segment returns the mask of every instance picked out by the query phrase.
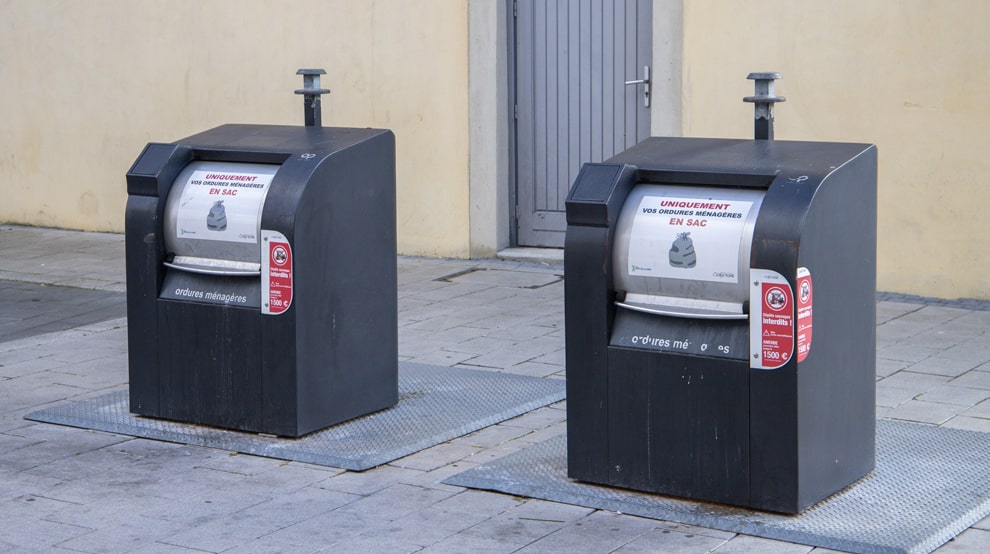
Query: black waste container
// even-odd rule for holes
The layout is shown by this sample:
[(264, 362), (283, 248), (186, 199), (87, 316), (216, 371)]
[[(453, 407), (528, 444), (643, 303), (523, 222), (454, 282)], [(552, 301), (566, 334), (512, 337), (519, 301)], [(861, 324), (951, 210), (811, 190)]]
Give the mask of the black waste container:
[(169, 144), (149, 143), (127, 174), (126, 235), (130, 408), (135, 414), (247, 431), (296, 437), (397, 403), (397, 301), (394, 136), (389, 130), (258, 125), (226, 125)]
[(794, 514), (856, 481), (874, 468), (875, 414), (876, 146), (864, 144), (688, 138), (651, 138), (603, 163), (584, 165), (566, 200), (565, 297), (569, 476), (582, 481)]

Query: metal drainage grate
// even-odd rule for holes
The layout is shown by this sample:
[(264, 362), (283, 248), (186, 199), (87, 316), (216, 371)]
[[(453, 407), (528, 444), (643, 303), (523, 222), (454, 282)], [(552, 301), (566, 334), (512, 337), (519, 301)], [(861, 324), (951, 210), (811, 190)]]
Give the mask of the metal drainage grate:
[(88, 400), (68, 403), (27, 414), (26, 419), (191, 445), (206, 446), (261, 456), (362, 471), (503, 421), (563, 399), (565, 395), (564, 380), (538, 378), (500, 373), (399, 362), (399, 385), (400, 401), (395, 407), (339, 424), (300, 438), (281, 438), (142, 417), (129, 413), (128, 392), (121, 390)]
[(490, 269), (475, 267), (447, 275), (434, 279), (435, 281), (516, 288), (529, 289), (538, 289), (561, 281), (564, 277), (560, 274), (544, 272), (532, 272), (516, 270), (511, 271), (495, 269)]
[(447, 478), (443, 483), (564, 503), (844, 551), (877, 553), (890, 552), (930, 552), (990, 514), (990, 471), (986, 471), (990, 453), (990, 434), (882, 420), (877, 423), (877, 465), (875, 471), (853, 486), (795, 516), (759, 512), (575, 482), (566, 477), (566, 436), (562, 435), (516, 453)]

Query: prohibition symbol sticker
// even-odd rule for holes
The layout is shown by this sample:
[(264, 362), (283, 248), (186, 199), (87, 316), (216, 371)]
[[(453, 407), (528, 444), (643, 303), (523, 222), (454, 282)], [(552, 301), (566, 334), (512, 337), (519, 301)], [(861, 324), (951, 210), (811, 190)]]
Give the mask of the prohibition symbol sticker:
[(261, 252), (262, 266), (262, 313), (268, 315), (276, 315), (281, 314), (288, 310), (292, 302), (293, 290), (293, 261), (291, 247), (285, 236), (276, 231), (262, 230)]
[(774, 312), (779, 312), (785, 309), (788, 304), (788, 293), (782, 288), (778, 286), (765, 285), (765, 289), (766, 291), (764, 301), (767, 308)]
[(284, 245), (275, 243), (272, 243), (271, 251), (272, 253), (272, 262), (278, 266), (283, 267), (288, 263), (288, 251)]

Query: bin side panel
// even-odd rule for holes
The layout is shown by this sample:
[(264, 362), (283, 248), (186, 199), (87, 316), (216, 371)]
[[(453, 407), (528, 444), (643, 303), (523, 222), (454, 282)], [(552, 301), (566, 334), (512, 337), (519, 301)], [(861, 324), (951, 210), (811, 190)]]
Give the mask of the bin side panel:
[[(295, 437), (305, 434), (299, 430), (298, 416), (299, 408), (297, 396), (298, 368), (297, 355), (298, 349), (295, 335), (297, 326), (291, 312), (280, 316), (263, 316), (259, 325), (261, 330), (259, 339), (260, 343), (260, 409), (264, 432), (280, 436)], [(293, 303), (297, 302), (299, 298), (294, 298)]]
[[(750, 462), (751, 474), (750, 485), (751, 495), (750, 506), (759, 509), (795, 514), (799, 509), (797, 500), (799, 468), (797, 454), (799, 437), (797, 424), (799, 399), (797, 394), (796, 357), (784, 365), (772, 370), (750, 369), (750, 423), (751, 427)], [(756, 223), (751, 254), (751, 268), (772, 270), (787, 278), (789, 286), (794, 290), (797, 277), (797, 257), (805, 215), (823, 176), (801, 168), (801, 179), (793, 179), (791, 165), (806, 155), (810, 144), (785, 156), (778, 152), (768, 150), (765, 154), (787, 165), (767, 191)]]
[(637, 172), (635, 167), (618, 164), (585, 164), (570, 191), (566, 203), (568, 225), (565, 240), (565, 350), (567, 374), (568, 420), (568, 475), (573, 478), (598, 483), (606, 483), (608, 477), (607, 392), (608, 378), (607, 349), (615, 312), (611, 251), (615, 225), (624, 202), (634, 184)]
[(608, 472), (607, 397), (608, 383), (607, 347), (614, 310), (614, 293), (610, 291), (611, 277), (607, 270), (610, 264), (609, 232), (605, 227), (568, 226), (565, 242), (565, 342), (568, 433), (568, 475), (573, 478), (598, 483), (607, 483)]
[(165, 250), (162, 226), (165, 199), (176, 176), (192, 157), (189, 148), (173, 144), (149, 143), (126, 174), (128, 197), (125, 212), (125, 249), (127, 293), (128, 339), (128, 359), (130, 410), (141, 415), (159, 416), (158, 386), (159, 378), (159, 357), (157, 347), (157, 299), (164, 276), (163, 262)]
[(125, 235), (128, 333), (128, 360), (130, 412), (153, 417), (159, 415), (158, 392), (159, 368), (158, 343), (157, 298), (161, 280), (161, 261), (164, 256), (164, 244), (160, 235), (159, 200), (156, 196), (133, 196), (128, 197), (125, 219)]
[(758, 509), (787, 513), (797, 513), (800, 509), (797, 502), (799, 469), (797, 457), (798, 439), (797, 412), (799, 400), (797, 396), (796, 373), (791, 363), (775, 370), (750, 370), (750, 484), (751, 498), (747, 506)]
[(395, 165), (394, 137), (391, 132), (383, 132), (334, 153), (321, 163), (303, 194), (296, 212), (294, 236), (296, 267), (298, 371), (296, 387), (299, 400), (299, 433), (304, 433), (392, 406), (398, 401), (398, 360)]
[(799, 265), (810, 270), (813, 289), (813, 328), (811, 348), (806, 359), (798, 364), (799, 428), (800, 491), (799, 504), (805, 507), (837, 491), (871, 471), (875, 462), (876, 299), (876, 183), (877, 167), (876, 148), (870, 148), (829, 176), (821, 186), (808, 213), (799, 255)]
[[(295, 238), (296, 213), (303, 192), (310, 182), (314, 162), (300, 165), (298, 157), (287, 160), (283, 163), (272, 181), (263, 209), (260, 227), (261, 231), (278, 231), (290, 242), (292, 265), (292, 300), (288, 309), (275, 315), (261, 315), (259, 320), (260, 334), (260, 416), (266, 433), (282, 436), (295, 437), (303, 434), (299, 429), (298, 378), (299, 380), (298, 310), (301, 305), (309, 301), (298, 289), (299, 260)], [(271, 127), (260, 127), (259, 137), (271, 133)], [(287, 140), (272, 133), (268, 140)], [(268, 256), (263, 246), (261, 256)], [(236, 126), (226, 126), (217, 130), (227, 128), (236, 129)], [(267, 298), (261, 298), (263, 305)]]

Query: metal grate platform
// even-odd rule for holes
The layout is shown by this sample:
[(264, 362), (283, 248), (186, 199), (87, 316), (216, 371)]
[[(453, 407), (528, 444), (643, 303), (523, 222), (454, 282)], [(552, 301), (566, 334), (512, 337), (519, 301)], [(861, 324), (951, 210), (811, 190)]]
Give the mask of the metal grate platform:
[(339, 424), (300, 438), (280, 438), (143, 417), (129, 413), (128, 391), (121, 390), (88, 400), (67, 403), (30, 413), (25, 419), (185, 444), (211, 447), (268, 457), (362, 471), (514, 417), (563, 399), (565, 395), (564, 380), (538, 378), (500, 373), (399, 362), (399, 402), (395, 407)]
[(877, 469), (854, 485), (796, 516), (773, 514), (580, 483), (566, 478), (566, 436), (562, 435), (516, 453), (447, 478), (443, 483), (535, 498), (844, 551), (869, 553), (930, 552), (990, 513), (990, 434), (884, 420), (877, 423)]

